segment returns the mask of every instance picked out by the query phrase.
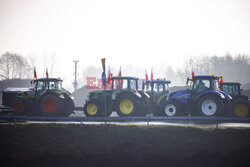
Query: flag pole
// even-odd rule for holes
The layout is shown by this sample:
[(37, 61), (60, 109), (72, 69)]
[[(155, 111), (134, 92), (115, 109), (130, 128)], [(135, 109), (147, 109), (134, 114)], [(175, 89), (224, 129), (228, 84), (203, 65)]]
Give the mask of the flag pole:
[[(106, 104), (106, 80), (105, 65), (105, 58), (103, 58), (102, 60), (101, 58), (103, 70), (102, 78), (104, 87), (104, 105), (105, 117), (107, 117)], [(105, 126), (106, 124), (106, 119), (105, 121)]]

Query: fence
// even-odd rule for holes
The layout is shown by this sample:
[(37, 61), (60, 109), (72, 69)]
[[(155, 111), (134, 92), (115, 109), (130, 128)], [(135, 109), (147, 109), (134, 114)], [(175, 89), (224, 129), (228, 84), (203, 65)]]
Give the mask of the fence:
[(10, 114), (6, 115), (4, 115), (0, 116), (0, 120), (5, 120), (14, 121), (16, 127), (16, 122), (17, 120), (28, 121), (48, 121), (75, 122), (80, 122), (81, 127), (82, 127), (84, 122), (104, 122), (106, 125), (106, 122), (146, 122), (148, 127), (150, 122), (186, 122), (184, 123), (189, 122), (195, 123), (193, 122), (200, 123), (200, 122), (211, 123), (216, 124), (217, 129), (218, 128), (218, 124), (221, 123), (250, 123), (250, 117), (246, 118), (226, 117), (201, 117), (195, 116), (185, 117), (179, 116), (181, 117), (153, 117), (149, 116), (143, 117), (73, 117), (75, 116), (69, 117), (56, 117), (36, 116), (21, 116)]

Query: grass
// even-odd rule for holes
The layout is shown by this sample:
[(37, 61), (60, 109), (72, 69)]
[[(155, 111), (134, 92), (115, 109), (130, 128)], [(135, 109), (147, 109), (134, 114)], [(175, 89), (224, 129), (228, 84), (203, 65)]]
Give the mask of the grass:
[[(217, 129), (209, 127), (202, 128), (167, 126), (151, 126), (148, 128), (145, 126), (138, 126), (132, 125), (128, 126), (106, 125), (84, 125), (83, 128), (75, 124), (18, 124), (16, 130), (11, 124), (0, 124), (0, 147), (1, 145), (0, 157), (9, 160), (16, 160), (14, 162), (31, 163), (33, 167), (36, 162), (45, 162), (58, 163), (62, 166), (68, 163), (59, 163), (60, 162), (76, 162), (99, 166), (101, 164), (105, 166), (111, 163), (116, 166), (122, 163), (126, 166), (141, 165), (156, 163), (160, 164), (168, 162), (174, 166), (185, 166), (190, 163), (192, 166), (196, 163), (204, 163), (203, 166), (210, 165), (215, 166), (239, 164), (248, 166), (250, 163), (248, 156), (250, 153), (250, 129), (232, 128)], [(42, 165), (44, 163), (39, 163), (34, 166)], [(54, 162), (50, 161), (52, 158)]]

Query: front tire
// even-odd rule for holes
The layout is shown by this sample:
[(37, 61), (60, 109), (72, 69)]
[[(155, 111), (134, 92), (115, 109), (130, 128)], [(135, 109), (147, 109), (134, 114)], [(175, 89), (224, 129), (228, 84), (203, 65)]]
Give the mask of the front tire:
[(15, 99), (12, 105), (12, 107), (14, 110), (14, 114), (19, 115), (24, 115), (25, 113), (25, 106), (22, 100), (18, 99)]
[(181, 108), (179, 104), (175, 101), (168, 101), (166, 102), (165, 103), (164, 108), (164, 112), (163, 112), (165, 116), (170, 117), (183, 115), (181, 113)]
[(90, 117), (94, 117), (101, 116), (100, 105), (101, 104), (97, 101), (87, 101), (85, 104), (83, 109), (85, 116)]
[(208, 95), (201, 97), (198, 102), (197, 109), (199, 115), (204, 116), (215, 116), (222, 115), (223, 109), (223, 104), (221, 99), (213, 95)]
[(233, 115), (236, 117), (249, 117), (250, 113), (249, 115), (249, 102), (247, 100), (243, 99), (236, 99), (233, 103)]

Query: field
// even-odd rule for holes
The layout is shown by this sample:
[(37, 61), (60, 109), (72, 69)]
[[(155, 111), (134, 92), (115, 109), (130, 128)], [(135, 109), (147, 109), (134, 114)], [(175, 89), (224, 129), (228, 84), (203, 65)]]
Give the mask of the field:
[(250, 166), (250, 129), (242, 128), (231, 128), (217, 129), (210, 127), (201, 127), (151, 126), (148, 128), (143, 125), (139, 126), (131, 125), (85, 125), (81, 128), (75, 124), (18, 124), (15, 130), (13, 124), (0, 124), (0, 142), (1, 148), (0, 155), (2, 163), (7, 163), (7, 166), (71, 166), (214, 166)]

